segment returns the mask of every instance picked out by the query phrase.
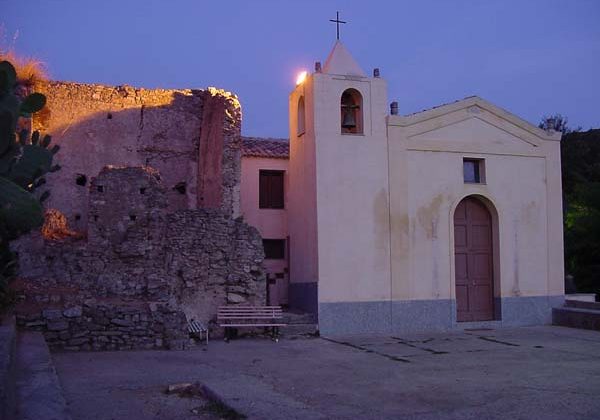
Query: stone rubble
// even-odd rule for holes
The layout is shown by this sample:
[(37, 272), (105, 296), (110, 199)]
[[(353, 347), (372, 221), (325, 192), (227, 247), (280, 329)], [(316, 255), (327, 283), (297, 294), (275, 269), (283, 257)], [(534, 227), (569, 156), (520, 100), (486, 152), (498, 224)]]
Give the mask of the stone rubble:
[(43, 331), (51, 347), (69, 350), (109, 350), (163, 348), (185, 348), (188, 342), (187, 319), (195, 319), (215, 329), (215, 317), (218, 306), (226, 304), (264, 304), (266, 291), (261, 238), (257, 230), (221, 209), (197, 209), (168, 211), (165, 189), (156, 170), (146, 167), (106, 167), (90, 184), (87, 239), (69, 238), (59, 241), (46, 239), (40, 234), (32, 234), (15, 242), (14, 249), (20, 254), (20, 274), (25, 280), (25, 301), (16, 307), (19, 326)]

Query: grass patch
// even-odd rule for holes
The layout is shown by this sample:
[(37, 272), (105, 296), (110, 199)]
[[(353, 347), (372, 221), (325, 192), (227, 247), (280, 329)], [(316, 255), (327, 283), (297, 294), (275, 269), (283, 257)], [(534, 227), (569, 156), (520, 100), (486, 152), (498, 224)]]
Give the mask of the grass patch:
[(6, 49), (0, 46), (0, 61), (8, 61), (15, 67), (17, 74), (17, 81), (19, 85), (26, 87), (30, 87), (39, 82), (48, 80), (48, 75), (45, 64), (41, 61), (31, 57), (20, 56), (12, 50)]

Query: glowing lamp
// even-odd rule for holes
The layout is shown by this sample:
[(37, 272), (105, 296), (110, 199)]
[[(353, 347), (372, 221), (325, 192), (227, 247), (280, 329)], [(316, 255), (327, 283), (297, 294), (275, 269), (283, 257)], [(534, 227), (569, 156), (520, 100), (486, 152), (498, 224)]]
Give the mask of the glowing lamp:
[(307, 71), (303, 71), (299, 73), (296, 80), (296, 85), (298, 85), (302, 84), (305, 80), (307, 76)]

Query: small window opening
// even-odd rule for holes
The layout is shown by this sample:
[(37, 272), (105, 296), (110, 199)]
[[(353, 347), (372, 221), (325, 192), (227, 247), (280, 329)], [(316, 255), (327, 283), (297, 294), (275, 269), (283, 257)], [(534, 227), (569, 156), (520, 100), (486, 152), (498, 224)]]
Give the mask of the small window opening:
[(81, 215), (79, 214), (75, 214), (75, 220), (77, 221), (81, 220)]
[(113, 117), (112, 113), (108, 113), (107, 115), (107, 119), (112, 119)]
[(463, 158), (463, 177), (465, 183), (485, 183), (485, 170), (484, 159)]
[(178, 183), (174, 186), (174, 190), (175, 190), (181, 194), (186, 194), (186, 190), (187, 186), (186, 182), (182, 182), (184, 181)]
[(355, 89), (348, 89), (342, 93), (340, 108), (341, 114), (341, 134), (362, 134), (363, 130), (362, 95)]
[(135, 214), (130, 214), (129, 217), (131, 221), (136, 221), (137, 217)]
[(77, 174), (76, 177), (76, 184), (80, 186), (85, 186), (87, 182), (87, 178), (86, 175), (82, 174)]
[(101, 193), (105, 192), (104, 191), (104, 186), (100, 185), (97, 186), (97, 191)]
[(98, 215), (94, 215), (93, 218), (94, 221), (98, 221), (99, 217)]
[(285, 239), (263, 239), (263, 244), (265, 255), (265, 259), (285, 259)]
[(145, 187), (141, 187), (139, 190), (140, 194), (143, 195), (145, 194), (146, 190), (146, 188)]
[(305, 105), (304, 98), (305, 97), (301, 96), (298, 102), (297, 115), (297, 136), (302, 136), (305, 132)]

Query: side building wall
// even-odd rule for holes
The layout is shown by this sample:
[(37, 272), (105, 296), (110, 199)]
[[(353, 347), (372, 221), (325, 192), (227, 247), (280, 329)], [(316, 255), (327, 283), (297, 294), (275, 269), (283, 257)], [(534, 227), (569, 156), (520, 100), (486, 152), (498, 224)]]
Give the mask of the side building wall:
[[(242, 216), (247, 223), (257, 228), (263, 239), (282, 240), (286, 244), (283, 258), (266, 258), (264, 264), (268, 278), (268, 295), (270, 304), (279, 305), (288, 305), (289, 268), (288, 263), (289, 259), (288, 214), (289, 201), (287, 199), (289, 188), (288, 158), (259, 157), (255, 156), (243, 156), (242, 162), (241, 203)], [(260, 188), (259, 182), (261, 170), (271, 170), (283, 172), (284, 182), (284, 207), (280, 209), (268, 208), (260, 208), (259, 202)], [(274, 141), (262, 140), (266, 143), (271, 143)]]

